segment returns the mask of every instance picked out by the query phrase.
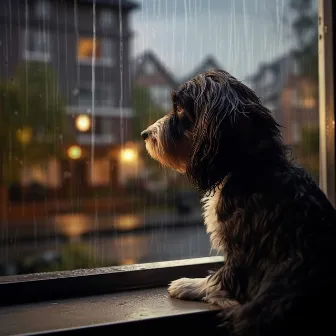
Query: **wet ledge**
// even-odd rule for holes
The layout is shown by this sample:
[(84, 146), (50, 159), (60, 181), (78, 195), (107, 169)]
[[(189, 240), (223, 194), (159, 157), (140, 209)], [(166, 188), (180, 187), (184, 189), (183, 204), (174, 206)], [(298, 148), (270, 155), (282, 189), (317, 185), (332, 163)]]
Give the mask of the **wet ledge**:
[(215, 328), (217, 308), (200, 302), (183, 301), (169, 298), (166, 287), (157, 288), (129, 291), (112, 294), (38, 303), (18, 305), (0, 308), (0, 315), (1, 335), (12, 335), (23, 334), (27, 335), (44, 334), (102, 334), (114, 332), (138, 331), (161, 330), (165, 332), (169, 330), (177, 332), (183, 324), (190, 330), (210, 329)]

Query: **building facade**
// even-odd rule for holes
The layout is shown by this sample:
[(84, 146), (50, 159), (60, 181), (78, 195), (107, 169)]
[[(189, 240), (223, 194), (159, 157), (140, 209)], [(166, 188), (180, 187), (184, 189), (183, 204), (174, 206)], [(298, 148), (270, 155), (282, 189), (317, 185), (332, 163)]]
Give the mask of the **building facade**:
[(67, 121), (72, 137), (72, 143), (66, 144), (64, 159), (52, 164), (43, 173), (39, 167), (24, 167), (24, 181), (39, 180), (54, 188), (66, 189), (68, 185), (74, 185), (83, 190), (101, 186), (117, 186), (120, 150), (130, 138), (132, 111), (130, 92), (130, 62), (129, 57), (132, 34), (129, 27), (129, 17), (137, 5), (131, 1), (103, 0), (26, 0), (2, 0), (0, 6), (0, 80), (11, 78), (17, 66), (23, 62), (37, 61), (50, 65), (56, 73), (60, 90), (66, 102)]

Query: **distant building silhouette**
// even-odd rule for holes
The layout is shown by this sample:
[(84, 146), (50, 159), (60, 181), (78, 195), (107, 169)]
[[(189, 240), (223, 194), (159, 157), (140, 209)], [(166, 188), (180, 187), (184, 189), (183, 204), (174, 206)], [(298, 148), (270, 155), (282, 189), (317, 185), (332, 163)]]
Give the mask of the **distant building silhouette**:
[(152, 51), (146, 51), (137, 57), (134, 62), (134, 72), (133, 79), (136, 85), (147, 88), (149, 91), (154, 103), (160, 107), (165, 111), (168, 111), (171, 107), (171, 91), (176, 88), (178, 84), (172, 73), (168, 69), (161, 61), (156, 54)]
[(181, 84), (191, 79), (197, 75), (198, 74), (203, 73), (210, 70), (214, 70), (223, 69), (215, 59), (213, 56), (209, 55), (208, 56), (204, 58), (204, 59), (197, 67), (192, 70), (192, 72), (182, 78), (180, 81)]
[(293, 55), (289, 53), (269, 63), (262, 63), (257, 71), (246, 79), (246, 83), (252, 87), (256, 93), (261, 99), (265, 106), (273, 112), (276, 119), (281, 125), (284, 121), (284, 116), (281, 109), (281, 94), (290, 76), (297, 73), (297, 63)]

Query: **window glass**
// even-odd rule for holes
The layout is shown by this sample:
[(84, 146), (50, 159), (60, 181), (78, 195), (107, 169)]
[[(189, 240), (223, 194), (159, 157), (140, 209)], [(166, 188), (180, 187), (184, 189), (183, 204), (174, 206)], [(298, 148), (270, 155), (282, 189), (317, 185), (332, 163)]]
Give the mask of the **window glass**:
[[(183, 174), (163, 167), (149, 156), (139, 133), (171, 110), (171, 92), (196, 75), (210, 69), (224, 69), (254, 90), (264, 105), (269, 108), (280, 125), (284, 141), (291, 146), (295, 160), (319, 180), (318, 41), (317, 0), (300, 0), (301, 6), (296, 6), (293, 0), (236, 0), (232, 1), (216, 0), (135, 0), (121, 1), (119, 5), (129, 7), (118, 11), (107, 1), (52, 1), (52, 13), (48, 1), (0, 1), (0, 12), (11, 16), (0, 15), (0, 115), (0, 178), (0, 275), (19, 274), (202, 257), (218, 254), (210, 248), (209, 237), (205, 230), (199, 193)], [(50, 17), (46, 23), (35, 16)]]
[(112, 43), (111, 39), (104, 38), (100, 39), (88, 38), (81, 38), (78, 40), (77, 53), (77, 58), (79, 62), (85, 63), (92, 64), (92, 57), (95, 56), (95, 62), (99, 64), (112, 65), (113, 59), (113, 54)]

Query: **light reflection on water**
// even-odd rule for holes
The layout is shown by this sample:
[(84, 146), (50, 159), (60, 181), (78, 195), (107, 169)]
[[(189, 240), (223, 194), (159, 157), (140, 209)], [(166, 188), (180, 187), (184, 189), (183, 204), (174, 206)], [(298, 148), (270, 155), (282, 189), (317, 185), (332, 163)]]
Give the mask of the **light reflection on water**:
[[(10, 264), (30, 258), (45, 259), (47, 255), (62, 256), (63, 260), (73, 260), (74, 256), (82, 263), (76, 268), (89, 267), (98, 267), (139, 263), (174, 260), (188, 258), (195, 258), (209, 255), (210, 249), (209, 238), (203, 225), (203, 221), (199, 209), (185, 215), (172, 212), (141, 215), (135, 214), (96, 216), (81, 213), (61, 214), (47, 221), (42, 221), (34, 226), (21, 224), (25, 228), (19, 232), (32, 238), (26, 240), (22, 240), (19, 245), (12, 241), (3, 244), (0, 250), (0, 264)], [(11, 226), (10, 238), (16, 231), (15, 226)], [(35, 232), (39, 233), (35, 238), (30, 235)], [(40, 235), (47, 239), (36, 238)], [(88, 259), (90, 263), (85, 267)], [(66, 265), (70, 264), (66, 261)]]
[[(84, 214), (79, 213), (77, 214), (69, 214), (59, 215), (55, 216), (54, 220), (54, 224), (59, 232), (71, 239), (76, 238), (92, 230), (93, 224), (95, 221), (95, 217)], [(139, 216), (131, 214), (115, 216), (110, 216), (102, 217), (97, 220), (99, 230), (106, 230), (111, 229), (121, 231), (128, 231), (133, 230), (140, 227), (142, 223), (141, 219)]]

